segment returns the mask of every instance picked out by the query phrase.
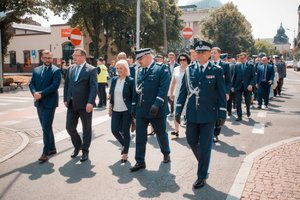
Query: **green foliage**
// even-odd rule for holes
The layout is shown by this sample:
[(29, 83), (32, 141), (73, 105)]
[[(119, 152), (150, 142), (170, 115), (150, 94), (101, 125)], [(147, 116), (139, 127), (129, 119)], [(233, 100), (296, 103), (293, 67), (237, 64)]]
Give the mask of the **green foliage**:
[(275, 55), (275, 54), (279, 55), (280, 52), (274, 48), (272, 44), (269, 42), (265, 40), (260, 40), (256, 41), (252, 49), (251, 48), (251, 53), (252, 55), (256, 55), (261, 52), (265, 52), (268, 55)]
[[(135, 36), (136, 30), (136, 0), (92, 0), (88, 1), (82, 0), (50, 0), (51, 9), (57, 14), (65, 16), (71, 13), (73, 15), (70, 21), (70, 26), (78, 26), (86, 33), (90, 36), (95, 47), (94, 58), (99, 57), (99, 53), (107, 55), (109, 51), (113, 51), (112, 46), (117, 45), (117, 51), (112, 53), (117, 53), (120, 51), (125, 51), (129, 56), (132, 52), (132, 48), (136, 42), (134, 36), (129, 42), (128, 35), (130, 34)], [(141, 3), (141, 30), (140, 34), (141, 42), (141, 47), (150, 47), (154, 49), (159, 49), (160, 46), (163, 46), (163, 11), (162, 0), (155, 1), (151, 0), (143, 0)], [(178, 40), (180, 31), (181, 29), (180, 12), (174, 0), (167, 0), (166, 4), (168, 33), (168, 41), (171, 42)], [(104, 41), (100, 40), (100, 36), (104, 36)]]
[(214, 46), (217, 46), (221, 48), (222, 52), (226, 52), (235, 55), (243, 51), (245, 52), (249, 52), (254, 43), (253, 37), (251, 33), (251, 25), (247, 22), (245, 18), (238, 10), (236, 6), (231, 2), (225, 4), (220, 8), (213, 11), (209, 14), (208, 18), (203, 20), (201, 23), (202, 29), (201, 33), (203, 34), (205, 38), (210, 40)]
[(13, 22), (20, 23), (21, 21), (21, 17), (25, 15), (26, 14), (36, 14), (44, 17), (47, 18), (46, 13), (45, 11), (47, 7), (47, 3), (45, 1), (41, 0), (1, 0), (0, 3), (0, 12), (5, 12), (13, 10), (15, 11), (8, 16), (4, 19), (4, 20), (0, 22), (2, 41), (1, 46), (2, 44), (2, 54), (5, 55), (7, 50), (7, 46), (9, 45), (9, 41), (13, 35), (12, 28), (11, 30), (11, 25)]

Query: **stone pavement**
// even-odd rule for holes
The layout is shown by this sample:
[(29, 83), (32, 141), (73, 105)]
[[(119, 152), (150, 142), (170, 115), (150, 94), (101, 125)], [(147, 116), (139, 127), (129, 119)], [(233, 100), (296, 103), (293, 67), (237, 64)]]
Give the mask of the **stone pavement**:
[(24, 149), (28, 143), (28, 137), (18, 131), (1, 127), (0, 128), (0, 163), (1, 163), (8, 159), (12, 157)]
[(254, 162), (246, 183), (244, 190), (242, 194), (241, 200), (265, 200), (269, 199), (284, 200), (300, 200), (300, 140), (296, 140), (296, 141), (285, 144), (278, 147), (270, 150), (262, 154), (255, 158)]

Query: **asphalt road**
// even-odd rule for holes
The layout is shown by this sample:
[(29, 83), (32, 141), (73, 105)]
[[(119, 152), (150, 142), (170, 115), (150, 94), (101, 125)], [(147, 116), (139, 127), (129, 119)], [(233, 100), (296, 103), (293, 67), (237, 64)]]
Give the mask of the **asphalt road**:
[[(57, 145), (58, 153), (50, 159), (48, 163), (38, 164), (37, 160), (42, 151), (41, 136), (41, 130), (33, 104), (28, 89), (18, 90), (0, 95), (0, 127), (5, 127), (22, 131), (29, 137), (30, 142), (24, 150), (12, 158), (0, 164), (0, 199), (10, 200), (15, 199), (137, 199), (186, 199), (221, 200), (226, 198), (244, 158), (249, 154), (259, 148), (286, 139), (299, 136), (300, 122), (300, 72), (288, 71), (288, 75), (285, 81), (283, 95), (272, 100), (268, 110), (257, 110), (255, 105), (253, 106), (251, 118), (244, 117), (242, 122), (235, 122), (236, 113), (228, 119), (220, 137), (221, 142), (213, 146), (212, 156), (210, 166), (208, 183), (203, 189), (193, 190), (192, 185), (196, 178), (197, 162), (187, 144), (183, 126), (180, 130), (180, 135), (177, 140), (170, 136), (171, 154), (172, 163), (166, 164), (162, 163), (162, 156), (155, 136), (149, 136), (146, 157), (147, 168), (134, 173), (129, 172), (130, 166), (134, 165), (135, 133), (133, 133), (129, 152), (129, 162), (123, 165), (119, 162), (120, 156), (120, 147), (112, 135), (110, 128), (110, 120), (105, 109), (95, 109), (93, 116), (93, 139), (90, 151), (90, 161), (83, 163), (79, 163), (79, 157), (74, 159), (69, 158), (73, 148), (70, 140), (65, 131), (66, 108), (61, 104), (57, 111), (54, 123), (54, 128), (57, 138)], [(172, 118), (168, 118), (169, 126), (173, 126)]]

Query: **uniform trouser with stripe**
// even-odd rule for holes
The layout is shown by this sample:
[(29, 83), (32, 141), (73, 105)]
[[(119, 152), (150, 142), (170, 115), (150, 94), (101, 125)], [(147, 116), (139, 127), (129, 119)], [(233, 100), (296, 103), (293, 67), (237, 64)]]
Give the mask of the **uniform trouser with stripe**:
[(166, 116), (161, 117), (157, 118), (148, 118), (138, 117), (137, 115), (136, 122), (136, 150), (135, 159), (137, 163), (144, 163), (145, 161), (146, 146), (147, 140), (147, 130), (149, 123), (151, 124), (156, 134), (157, 138), (162, 154), (165, 155), (170, 154), (170, 149), (169, 144), (168, 135), (166, 132)]
[(191, 148), (195, 156), (198, 161), (198, 168), (197, 175), (199, 179), (206, 179), (208, 174), (208, 170), (210, 161), (211, 151), (212, 147), (213, 131), (215, 124), (215, 122), (207, 123), (194, 123), (187, 121), (186, 129), (186, 133), (187, 141)]

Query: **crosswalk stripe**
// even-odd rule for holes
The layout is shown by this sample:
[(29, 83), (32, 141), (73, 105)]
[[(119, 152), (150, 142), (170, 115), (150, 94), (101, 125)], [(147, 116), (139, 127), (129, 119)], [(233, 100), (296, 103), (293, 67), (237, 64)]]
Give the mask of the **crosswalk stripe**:
[(261, 123), (255, 123), (252, 131), (253, 134), (264, 134), (264, 131), (265, 125)]
[[(54, 135), (55, 137), (55, 142), (58, 142), (65, 139), (69, 137), (69, 135), (66, 130), (64, 130), (59, 132)], [(111, 119), (108, 115), (104, 115), (106, 116), (103, 116), (93, 119), (92, 122), (93, 127), (107, 121)], [(77, 128), (78, 132), (82, 132), (82, 126), (81, 122), (79, 122)], [(40, 140), (34, 143), (41, 144), (43, 143), (43, 140)]]

